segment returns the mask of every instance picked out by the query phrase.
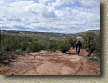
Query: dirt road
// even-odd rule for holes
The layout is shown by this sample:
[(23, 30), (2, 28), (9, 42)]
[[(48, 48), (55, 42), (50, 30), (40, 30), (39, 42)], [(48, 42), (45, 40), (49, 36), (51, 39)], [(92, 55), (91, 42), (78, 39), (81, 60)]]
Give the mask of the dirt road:
[(0, 74), (11, 75), (99, 75), (100, 73), (100, 63), (91, 61), (86, 58), (82, 56), (78, 56), (78, 55), (74, 53), (75, 54), (71, 54), (55, 53), (47, 53), (43, 52), (45, 53), (32, 53), (26, 54), (23, 56), (18, 56), (17, 59), (12, 62), (11, 62), (9, 66), (1, 67), (0, 68)]

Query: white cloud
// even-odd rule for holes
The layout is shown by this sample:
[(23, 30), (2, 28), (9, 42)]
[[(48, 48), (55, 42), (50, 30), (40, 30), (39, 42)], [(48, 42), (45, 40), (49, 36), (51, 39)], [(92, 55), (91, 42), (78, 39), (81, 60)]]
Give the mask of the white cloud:
[(82, 5), (89, 6), (93, 7), (99, 5), (100, 4), (100, 0), (87, 0), (89, 1), (85, 0), (80, 0), (80, 2)]
[[(30, 30), (39, 30), (39, 27), (43, 27), (41, 29), (49, 30), (49, 31), (69, 33), (78, 32), (87, 30), (92, 29), (99, 29), (100, 22), (99, 5), (99, 1), (97, 0), (96, 1), (92, 0), (88, 1), (82, 0), (40, 0), (37, 2), (36, 2), (33, 0), (0, 0), (0, 12), (1, 10), (0, 17), (0, 27), (4, 26), (9, 27), (10, 27), (10, 29), (16, 28), (13, 26), (21, 26), (26, 28)], [(79, 4), (77, 3), (78, 1), (79, 3)], [(40, 30), (43, 31), (45, 30)], [(79, 5), (80, 3), (80, 7)], [(20, 27), (19, 29), (21, 29)], [(17, 28), (18, 30), (18, 27)]]

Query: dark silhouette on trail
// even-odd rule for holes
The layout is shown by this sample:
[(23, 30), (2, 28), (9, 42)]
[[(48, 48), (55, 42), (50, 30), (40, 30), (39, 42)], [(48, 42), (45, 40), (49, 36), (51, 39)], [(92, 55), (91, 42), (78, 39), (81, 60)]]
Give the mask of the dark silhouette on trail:
[(81, 47), (82, 47), (82, 43), (80, 41), (76, 41), (75, 44), (76, 49), (76, 53), (79, 55)]

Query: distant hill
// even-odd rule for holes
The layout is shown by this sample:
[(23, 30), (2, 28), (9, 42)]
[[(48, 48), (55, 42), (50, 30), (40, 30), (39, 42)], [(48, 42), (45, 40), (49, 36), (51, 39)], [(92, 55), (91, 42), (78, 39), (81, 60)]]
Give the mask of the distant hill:
[(37, 32), (27, 31), (23, 31), (9, 30), (1, 30), (1, 34), (15, 35), (24, 36), (37, 37), (41, 38), (40, 37), (44, 38), (48, 37), (46, 38), (51, 37), (56, 38), (54, 37), (58, 38), (62, 38), (71, 37), (74, 35), (72, 34), (67, 34), (59, 33), (45, 32)]
[(85, 35), (86, 32), (93, 32), (97, 34), (98, 36), (100, 34), (100, 30), (90, 30), (85, 32), (81, 32), (73, 34), (68, 34), (58, 33), (44, 32), (38, 32), (24, 31), (10, 30), (0, 30), (1, 32), (1, 34), (5, 34), (16, 35), (23, 36), (21, 35), (30, 36), (44, 37), (59, 37), (57, 38), (62, 37), (62, 38), (69, 37), (75, 37), (81, 35), (79, 36), (83, 35), (81, 36)]
[(78, 35), (82, 36), (86, 34), (86, 32), (93, 32), (97, 35), (100, 35), (100, 30), (89, 30), (85, 32), (80, 32), (73, 35), (78, 36), (80, 36)]

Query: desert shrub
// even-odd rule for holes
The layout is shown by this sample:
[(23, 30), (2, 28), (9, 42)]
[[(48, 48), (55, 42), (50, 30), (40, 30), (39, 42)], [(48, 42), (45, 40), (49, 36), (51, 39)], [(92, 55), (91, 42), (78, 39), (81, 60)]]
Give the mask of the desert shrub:
[(65, 41), (63, 41), (60, 43), (59, 44), (58, 48), (64, 53), (70, 49), (71, 45), (71, 43), (70, 45), (66, 39)]
[(37, 42), (39, 42), (42, 49), (45, 50), (49, 50), (50, 46), (50, 41), (48, 40), (44, 40), (42, 39)]
[(1, 51), (0, 54), (0, 59), (4, 59), (15, 58), (16, 56), (14, 53), (14, 52), (9, 51), (5, 52), (7, 51)]
[(69, 38), (68, 41), (72, 48), (73, 47), (74, 49), (75, 45), (76, 39), (72, 37), (73, 38)]
[(1, 35), (0, 33), (0, 40), (1, 38), (0, 45), (0, 52), (2, 52), (2, 54), (0, 55), (5, 56), (6, 54), (6, 57), (11, 56), (12, 56), (12, 57), (16, 55), (20, 55), (26, 52), (37, 52), (41, 50), (49, 50), (51, 51), (62, 50), (60, 51), (65, 52), (69, 50), (72, 45), (73, 47), (74, 39), (75, 38), (71, 38), (68, 40), (69, 39), (64, 40), (63, 38), (60, 39), (59, 37), (58, 39), (55, 37), (50, 38), (48, 37), (44, 37), (46, 38), (42, 37), (40, 38), (36, 36), (29, 36), (31, 37), (22, 35), (21, 36), (17, 35), (3, 34)]
[(100, 58), (95, 56), (91, 56), (89, 57), (88, 58), (88, 59), (93, 61), (100, 62)]
[(28, 46), (30, 44), (24, 41), (23, 43), (23, 41), (19, 43), (19, 48), (17, 48), (23, 50), (21, 51), (26, 51), (26, 50)]
[(95, 51), (100, 53), (101, 49), (100, 45), (101, 45), (100, 39), (100, 35), (96, 35), (95, 41), (96, 41), (95, 47)]
[(52, 51), (56, 51), (58, 49), (58, 45), (59, 45), (58, 41), (54, 40), (50, 40), (49, 45), (49, 49)]
[(95, 51), (100, 51), (100, 40), (99, 35), (97, 35), (93, 32), (87, 32), (85, 36), (84, 37), (84, 43), (83, 41), (84, 48), (86, 48), (89, 53), (88, 55), (92, 55), (90, 54), (93, 53)]
[(23, 49), (16, 49), (15, 54), (19, 55), (23, 55), (24, 51), (21, 50)]
[(28, 47), (31, 52), (37, 52), (43, 49), (38, 41), (35, 41), (31, 43)]

